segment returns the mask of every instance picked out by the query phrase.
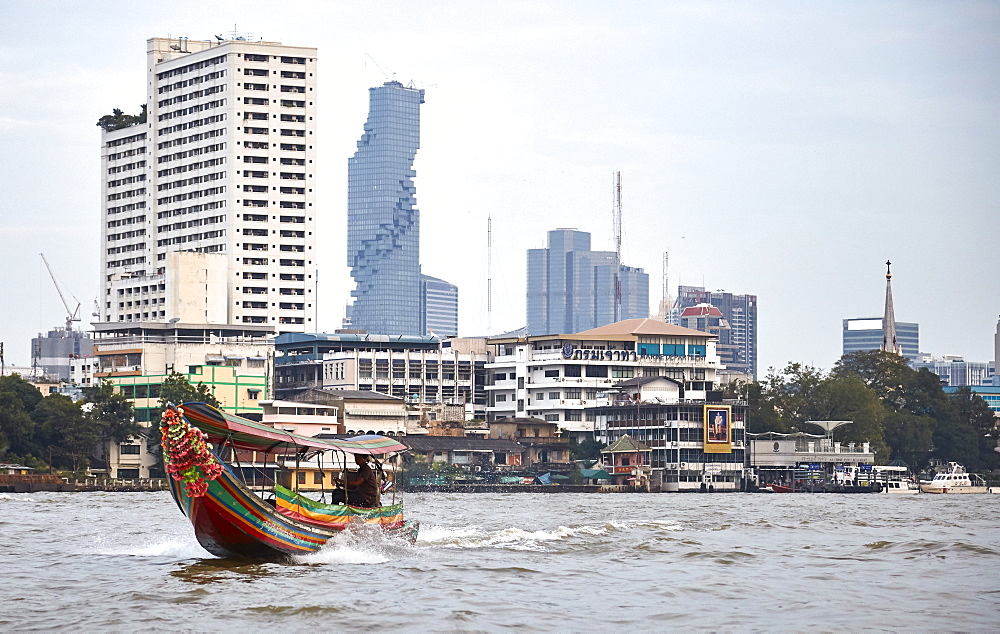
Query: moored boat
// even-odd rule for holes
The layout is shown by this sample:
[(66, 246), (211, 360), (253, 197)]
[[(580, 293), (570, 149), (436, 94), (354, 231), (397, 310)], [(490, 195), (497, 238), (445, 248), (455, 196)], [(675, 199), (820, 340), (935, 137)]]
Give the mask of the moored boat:
[(344, 458), (348, 455), (384, 456), (405, 451), (406, 447), (392, 438), (370, 435), (344, 439), (323, 439), (301, 436), (224, 413), (203, 403), (187, 403), (179, 407), (169, 406), (164, 413), (161, 425), (165, 466), (170, 474), (171, 493), (182, 512), (188, 517), (201, 546), (216, 556), (274, 559), (317, 551), (330, 539), (355, 523), (375, 525), (388, 535), (415, 541), (419, 526), (417, 522), (404, 520), (402, 502), (368, 508), (347, 504), (324, 504), (271, 481), (270, 500), (250, 489), (234, 468), (219, 456), (225, 452), (254, 451), (270, 455), (290, 455), (303, 459), (333, 451)]
[(949, 462), (946, 469), (942, 472), (935, 474), (931, 481), (921, 481), (919, 487), (921, 492), (945, 494), (981, 494), (990, 492), (984, 479), (975, 474), (969, 474), (962, 465), (954, 462)]

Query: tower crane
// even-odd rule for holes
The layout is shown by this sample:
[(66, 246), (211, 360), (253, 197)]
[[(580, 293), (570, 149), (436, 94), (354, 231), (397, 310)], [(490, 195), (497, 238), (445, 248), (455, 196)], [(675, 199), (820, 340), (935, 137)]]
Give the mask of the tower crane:
[(81, 304), (77, 298), (73, 297), (77, 302), (75, 309), (70, 309), (69, 304), (65, 298), (59, 283), (44, 253), (39, 253), (51, 278), (59, 296), (66, 310), (67, 314), (65, 328), (66, 332), (73, 332), (73, 321), (80, 322), (79, 312)]

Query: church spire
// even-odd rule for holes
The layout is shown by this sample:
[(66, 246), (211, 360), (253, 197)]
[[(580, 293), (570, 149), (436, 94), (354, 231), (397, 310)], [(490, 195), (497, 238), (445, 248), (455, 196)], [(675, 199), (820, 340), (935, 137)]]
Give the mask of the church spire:
[(902, 356), (902, 349), (897, 338), (891, 288), (891, 277), (890, 268), (891, 262), (887, 260), (885, 309), (883, 319), (883, 341), (881, 346), (881, 350)]

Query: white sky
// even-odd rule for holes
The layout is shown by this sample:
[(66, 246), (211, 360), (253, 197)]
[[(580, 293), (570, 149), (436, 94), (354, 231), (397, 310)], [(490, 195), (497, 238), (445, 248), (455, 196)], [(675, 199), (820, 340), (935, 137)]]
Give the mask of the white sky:
[[(460, 335), (483, 335), (524, 325), (526, 249), (544, 246), (546, 230), (572, 226), (592, 233), (594, 249), (612, 249), (612, 172), (622, 171), (624, 220), (623, 262), (649, 272), (652, 312), (662, 289), (662, 252), (670, 251), (670, 282), (759, 295), (759, 370), (796, 361), (829, 368), (841, 353), (841, 319), (882, 314), (885, 259), (892, 259), (896, 319), (920, 323), (921, 350), (981, 361), (993, 358), (993, 338), (1000, 309), (1000, 178), (1000, 2), (476, 2), (472, 1), (94, 2), (3, 0), (0, 11), (0, 341), (6, 342), (7, 363), (29, 364), (31, 336), (63, 323), (64, 310), (37, 254), (43, 252), (89, 316), (99, 280), (100, 116), (117, 107), (133, 114), (144, 100), (145, 40), (156, 35), (205, 39), (237, 28), (268, 40), (319, 47), (319, 198), (320, 330), (337, 328), (351, 287), (346, 261), (346, 167), (367, 115), (368, 88), (386, 80), (372, 60), (398, 79), (427, 88), (416, 180), (424, 272), (460, 285)], [(493, 218), (493, 312), (486, 312), (486, 226)]]

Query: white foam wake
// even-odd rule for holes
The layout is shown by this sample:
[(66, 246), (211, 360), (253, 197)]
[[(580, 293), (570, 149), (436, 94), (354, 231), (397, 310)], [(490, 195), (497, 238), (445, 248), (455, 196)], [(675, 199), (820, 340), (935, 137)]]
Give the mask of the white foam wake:
[(462, 527), (422, 526), (418, 538), (418, 544), (450, 548), (476, 548), (491, 547), (524, 550), (537, 550), (541, 548), (540, 543), (558, 541), (579, 536), (597, 536), (606, 535), (611, 531), (625, 529), (626, 525), (613, 522), (596, 526), (578, 526), (574, 527), (560, 526), (552, 529), (528, 530), (516, 527), (510, 527), (492, 531), (484, 530), (478, 527)]

